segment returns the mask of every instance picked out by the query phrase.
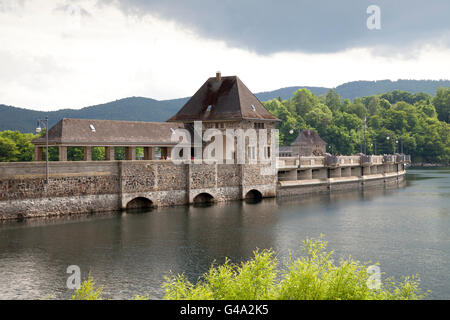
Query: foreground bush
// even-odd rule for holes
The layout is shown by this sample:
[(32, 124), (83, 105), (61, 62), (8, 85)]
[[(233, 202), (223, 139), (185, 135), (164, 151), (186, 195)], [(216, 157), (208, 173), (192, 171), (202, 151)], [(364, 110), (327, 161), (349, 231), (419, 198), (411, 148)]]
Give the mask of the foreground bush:
[[(257, 300), (261, 299), (302, 300), (406, 300), (423, 298), (428, 292), (423, 293), (419, 286), (419, 279), (414, 276), (405, 278), (402, 282), (397, 283), (392, 279), (387, 279), (374, 288), (373, 275), (367, 271), (367, 264), (363, 264), (351, 258), (342, 259), (336, 264), (332, 257), (333, 251), (326, 251), (327, 241), (308, 239), (303, 242), (304, 256), (294, 260), (291, 255), (281, 267), (277, 258), (272, 250), (255, 251), (253, 259), (239, 264), (233, 264), (227, 258), (224, 264), (217, 266), (212, 265), (210, 269), (194, 284), (187, 279), (184, 274), (167, 276), (163, 285), (165, 289), (165, 299), (172, 300), (190, 299), (205, 300)], [(75, 300), (101, 300), (103, 286), (96, 286), (90, 273), (88, 278), (75, 293), (71, 298)], [(149, 296), (137, 296), (132, 299), (139, 300), (149, 300)]]
[(376, 289), (371, 289), (372, 274), (367, 272), (367, 265), (350, 258), (342, 259), (336, 264), (332, 257), (333, 251), (326, 252), (327, 241), (307, 239), (302, 243), (306, 255), (296, 259), (290, 257), (284, 265), (280, 266), (273, 250), (255, 251), (253, 259), (239, 264), (232, 264), (227, 258), (223, 265), (213, 266), (194, 284), (187, 279), (184, 274), (167, 276), (163, 285), (165, 289), (165, 299), (234, 300), (280, 299), (285, 300), (348, 300), (352, 299), (365, 300), (396, 300), (421, 299), (426, 295), (419, 287), (419, 279), (414, 276), (405, 278), (402, 282), (397, 283), (392, 279), (383, 280)]

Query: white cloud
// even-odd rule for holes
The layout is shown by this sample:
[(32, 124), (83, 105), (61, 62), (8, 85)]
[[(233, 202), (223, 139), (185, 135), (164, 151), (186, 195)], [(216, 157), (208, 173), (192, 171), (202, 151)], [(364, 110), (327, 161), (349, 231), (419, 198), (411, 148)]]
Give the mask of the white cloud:
[(385, 79), (433, 79), (450, 78), (450, 62), (448, 49), (427, 46), (411, 57), (374, 57), (369, 49), (354, 49), (339, 53), (327, 54), (279, 53), (267, 56), (262, 56), (242, 49), (230, 48), (222, 41), (205, 40), (179, 25), (149, 16), (141, 17), (125, 16), (116, 6), (108, 5), (98, 6), (94, 1), (76, 1), (70, 6), (64, 1), (37, 0), (28, 2), (14, 10), (0, 11), (0, 103), (43, 110), (53, 110), (63, 108), (79, 108), (130, 96), (143, 96), (158, 99), (169, 99), (192, 95), (206, 79), (220, 69), (224, 75), (238, 75), (253, 92), (265, 91), (293, 85), (336, 86), (347, 81)]

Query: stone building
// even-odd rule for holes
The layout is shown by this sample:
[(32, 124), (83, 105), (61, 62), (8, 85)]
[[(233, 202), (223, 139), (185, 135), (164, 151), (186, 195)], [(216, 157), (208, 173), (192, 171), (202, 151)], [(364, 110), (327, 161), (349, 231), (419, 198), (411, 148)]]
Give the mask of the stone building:
[[(106, 160), (115, 160), (115, 147), (125, 147), (125, 160), (136, 160), (136, 147), (144, 148), (144, 160), (156, 159), (155, 150), (161, 150), (157, 158), (166, 159), (170, 158), (172, 148), (178, 143), (172, 141), (172, 135), (177, 128), (186, 128), (191, 134), (191, 141), (194, 142), (194, 121), (202, 121), (202, 138), (204, 130), (213, 128), (223, 131), (227, 129), (247, 129), (251, 128), (268, 130), (268, 140), (270, 141), (270, 129), (274, 129), (276, 122), (281, 121), (268, 112), (262, 104), (236, 75), (224, 77), (218, 72), (215, 77), (210, 77), (176, 114), (165, 122), (152, 122), (76, 119), (63, 119), (49, 130), (49, 146), (59, 148), (59, 161), (67, 161), (67, 148), (74, 147), (83, 147), (85, 161), (92, 161), (92, 147), (105, 147)], [(42, 161), (46, 143), (45, 136), (32, 141), (35, 145), (35, 161)], [(246, 158), (258, 158), (257, 146), (245, 147)], [(237, 145), (235, 140), (234, 152), (227, 153), (224, 140), (223, 155), (236, 158)], [(191, 152), (194, 157), (196, 145), (194, 145)], [(206, 144), (202, 142), (198, 147), (204, 148)], [(270, 155), (270, 146), (266, 152)]]
[(292, 156), (320, 156), (325, 154), (327, 145), (314, 130), (308, 129), (299, 131), (299, 134), (296, 139), (291, 145), (292, 152)]
[[(167, 120), (169, 122), (182, 122), (187, 129), (194, 135), (194, 121), (202, 121), (202, 135), (205, 130), (214, 128), (223, 131), (227, 129), (267, 129), (270, 136), (270, 128), (274, 130), (276, 122), (281, 121), (270, 113), (237, 76), (230, 76), (222, 77), (220, 72), (216, 72), (216, 77), (209, 78), (179, 111), (174, 116)], [(246, 156), (252, 158), (257, 158), (258, 156), (256, 151), (257, 147), (246, 147)], [(233, 151), (228, 154), (225, 145), (225, 140), (223, 154), (227, 157), (232, 157), (236, 160), (236, 152), (237, 148), (236, 143)], [(270, 146), (267, 152), (270, 155)], [(205, 147), (205, 143), (204, 145), (195, 147)]]

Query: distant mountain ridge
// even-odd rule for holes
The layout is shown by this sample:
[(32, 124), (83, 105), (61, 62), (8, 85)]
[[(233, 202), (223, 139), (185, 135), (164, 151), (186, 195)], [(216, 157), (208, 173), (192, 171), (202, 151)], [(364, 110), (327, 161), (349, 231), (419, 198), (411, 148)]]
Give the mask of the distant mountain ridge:
[[(151, 121), (165, 121), (179, 110), (190, 97), (167, 100), (158, 100), (141, 97), (130, 97), (106, 103), (79, 109), (64, 109), (46, 112), (8, 106), (0, 104), (0, 131), (7, 130), (18, 130), (22, 132), (34, 132), (36, 125), (36, 120), (48, 116), (50, 127), (63, 118), (76, 118), (108, 120)], [(450, 87), (450, 80), (399, 80), (395, 81), (385, 80), (377, 81), (354, 81), (343, 84), (333, 89), (344, 99), (352, 99), (397, 90), (407, 91), (411, 93), (424, 92), (434, 95), (439, 87)], [(291, 97), (295, 91), (301, 88), (305, 88), (317, 95), (325, 94), (330, 88), (322, 87), (294, 86), (255, 94), (260, 101), (265, 101), (278, 98), (287, 99)]]

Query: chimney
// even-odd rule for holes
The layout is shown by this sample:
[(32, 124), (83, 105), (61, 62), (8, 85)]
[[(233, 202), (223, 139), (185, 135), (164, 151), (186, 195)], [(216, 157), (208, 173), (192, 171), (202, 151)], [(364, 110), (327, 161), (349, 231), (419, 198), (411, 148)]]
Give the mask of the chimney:
[(218, 71), (216, 73), (216, 80), (217, 82), (221, 81), (221, 73), (222, 72)]

